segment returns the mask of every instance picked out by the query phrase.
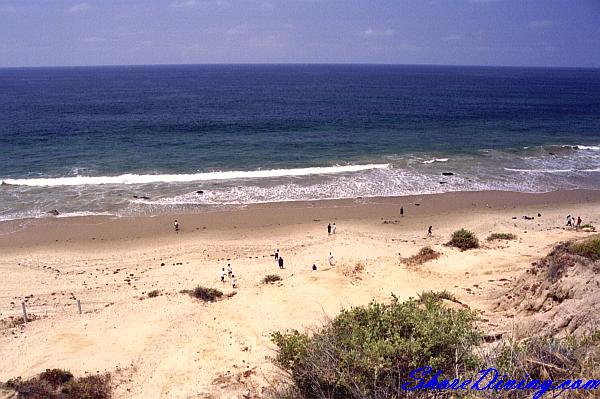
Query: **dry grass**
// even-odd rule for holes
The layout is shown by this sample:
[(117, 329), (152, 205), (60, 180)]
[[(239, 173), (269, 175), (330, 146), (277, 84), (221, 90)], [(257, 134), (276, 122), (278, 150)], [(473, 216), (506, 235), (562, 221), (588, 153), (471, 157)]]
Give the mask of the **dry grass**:
[(180, 293), (185, 293), (195, 298), (202, 300), (206, 302), (212, 302), (222, 297), (223, 296), (223, 292), (219, 290), (213, 288), (198, 286), (193, 290), (184, 290)]
[(502, 240), (515, 240), (518, 238), (515, 234), (511, 233), (491, 233), (486, 239), (487, 241)]
[(578, 255), (594, 260), (600, 259), (600, 234), (581, 241), (575, 242), (570, 244), (568, 249), (570, 253)]
[(49, 369), (36, 377), (26, 380), (21, 379), (20, 377), (14, 378), (1, 385), (0, 387), (9, 391), (15, 392), (18, 399), (107, 399), (111, 398), (110, 374), (92, 375), (84, 377), (76, 378), (68, 371), (57, 369)]
[(266, 275), (262, 280), (262, 283), (265, 284), (273, 283), (274, 282), (280, 281), (283, 279), (278, 275), (272, 274), (268, 274), (270, 275)]
[(407, 258), (402, 258), (402, 262), (410, 266), (420, 265), (426, 262), (437, 259), (441, 256), (441, 253), (434, 250), (428, 246), (427, 246), (420, 249), (418, 253)]
[(341, 270), (342, 275), (349, 277), (355, 277), (359, 275), (363, 272), (365, 268), (365, 264), (361, 261), (357, 261), (354, 265), (349, 264), (345, 264), (341, 265), (339, 269)]

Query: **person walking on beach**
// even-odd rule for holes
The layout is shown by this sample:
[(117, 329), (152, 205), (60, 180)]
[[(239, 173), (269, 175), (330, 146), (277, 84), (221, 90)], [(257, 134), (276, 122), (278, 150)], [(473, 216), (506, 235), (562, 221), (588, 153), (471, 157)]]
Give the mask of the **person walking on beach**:
[(275, 252), (274, 257), (275, 257), (275, 261), (278, 261), (279, 257), (279, 250), (278, 248)]
[(317, 267), (315, 263), (313, 263), (312, 268), (313, 271), (317, 271)]
[(220, 279), (223, 284), (225, 281), (226, 271), (225, 273), (225, 268), (222, 268), (222, 271), (220, 273)]
[(231, 275), (231, 280), (232, 288), (235, 289), (237, 288), (237, 280), (235, 276), (233, 275)]
[(404, 210), (402, 206), (400, 209), (400, 215), (403, 216), (404, 214)]
[(228, 264), (227, 268), (227, 272), (229, 277), (232, 277), (233, 273), (232, 267), (231, 264)]
[(283, 269), (284, 267), (284, 261), (282, 257), (279, 257), (278, 260), (278, 265), (280, 269)]
[(330, 222), (327, 227), (328, 235), (332, 235), (331, 234), (332, 227)]
[(336, 234), (336, 229), (337, 227), (335, 222), (334, 221), (332, 228), (332, 233), (335, 234)]
[(427, 236), (430, 237), (432, 236), (432, 226), (430, 225), (428, 229), (428, 231)]
[(566, 221), (566, 226), (571, 227), (572, 227), (572, 218), (570, 214), (568, 216), (567, 214)]
[(334, 258), (332, 254), (332, 252), (330, 252), (328, 257), (328, 261), (331, 267), (332, 266), (334, 265)]
[(582, 220), (580, 216), (578, 216), (577, 221), (576, 227), (578, 230), (581, 226), (581, 224)]
[(178, 220), (175, 220), (174, 223), (175, 232), (178, 232), (179, 230), (179, 225)]

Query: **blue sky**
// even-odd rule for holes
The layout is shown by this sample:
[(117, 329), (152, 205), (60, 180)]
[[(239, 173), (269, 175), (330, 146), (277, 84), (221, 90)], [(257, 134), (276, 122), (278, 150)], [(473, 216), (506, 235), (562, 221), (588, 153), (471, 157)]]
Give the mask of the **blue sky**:
[(368, 63), (600, 67), (600, 0), (294, 0), (73, 0), (0, 0), (0, 66), (217, 63)]

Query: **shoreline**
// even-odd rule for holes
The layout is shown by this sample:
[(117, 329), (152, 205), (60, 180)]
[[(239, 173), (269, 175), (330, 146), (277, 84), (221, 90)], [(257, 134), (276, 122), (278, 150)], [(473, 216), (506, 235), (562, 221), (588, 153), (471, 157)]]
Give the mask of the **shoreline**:
[[(125, 217), (97, 215), (84, 216), (36, 218), (0, 221), (0, 249), (22, 248), (32, 246), (43, 246), (60, 242), (79, 244), (97, 240), (107, 242), (154, 238), (174, 235), (173, 222), (176, 218), (181, 226), (178, 235), (184, 237), (200, 234), (205, 237), (209, 233), (236, 237), (236, 232), (260, 228), (280, 228), (292, 225), (322, 223), (324, 229), (328, 222), (341, 221), (358, 221), (364, 219), (396, 219), (400, 217), (399, 208), (404, 207), (404, 221), (447, 213), (488, 212), (519, 208), (538, 207), (539, 211), (551, 205), (575, 205), (590, 202), (600, 202), (600, 190), (562, 190), (544, 193), (529, 193), (502, 191), (453, 192), (391, 197), (377, 197), (307, 201), (295, 201), (249, 204), (235, 209), (193, 213), (171, 213), (148, 216), (137, 216)], [(514, 214), (519, 219), (524, 215)]]

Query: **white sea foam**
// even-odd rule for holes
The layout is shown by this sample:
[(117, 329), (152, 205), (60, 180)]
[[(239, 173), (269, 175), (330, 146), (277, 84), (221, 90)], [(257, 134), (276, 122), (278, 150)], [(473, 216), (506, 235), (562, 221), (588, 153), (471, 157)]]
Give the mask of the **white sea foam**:
[(509, 171), (519, 172), (538, 173), (564, 173), (571, 172), (574, 170), (570, 169), (524, 169), (506, 168), (505, 166), (504, 170)]
[(430, 164), (436, 162), (448, 162), (449, 159), (447, 158), (434, 158), (434, 159), (423, 161), (421, 162), (424, 164)]
[(576, 147), (581, 150), (593, 150), (595, 151), (600, 150), (600, 146), (593, 146), (577, 145)]
[(5, 184), (13, 185), (46, 187), (51, 186), (72, 186), (114, 184), (135, 184), (185, 182), (206, 181), (221, 180), (254, 179), (280, 177), (348, 173), (376, 169), (388, 169), (390, 164), (367, 164), (365, 165), (349, 165), (326, 167), (316, 167), (289, 169), (280, 169), (245, 171), (220, 171), (203, 173), (187, 174), (148, 174), (144, 175), (132, 174), (125, 174), (117, 176), (84, 176), (49, 178), (14, 179), (2, 179)]

